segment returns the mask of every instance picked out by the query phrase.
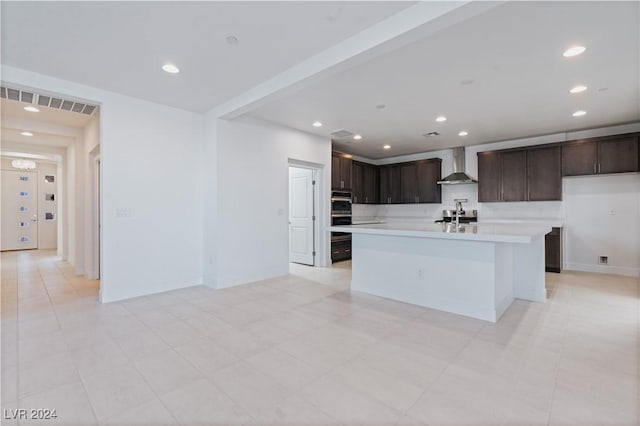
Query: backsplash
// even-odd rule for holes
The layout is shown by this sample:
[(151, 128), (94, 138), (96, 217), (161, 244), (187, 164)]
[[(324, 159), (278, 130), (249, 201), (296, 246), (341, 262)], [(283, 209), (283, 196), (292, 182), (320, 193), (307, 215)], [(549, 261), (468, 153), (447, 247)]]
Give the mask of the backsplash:
[(442, 204), (403, 204), (381, 205), (370, 205), (354, 204), (352, 211), (354, 220), (365, 220), (376, 219), (390, 221), (421, 220), (435, 220), (440, 218), (442, 210), (455, 209), (454, 199), (468, 199), (462, 206), (467, 210), (478, 209), (478, 215), (481, 219), (558, 219), (566, 217), (563, 203), (559, 201), (539, 202), (478, 203), (478, 195), (477, 184), (451, 185), (442, 187)]

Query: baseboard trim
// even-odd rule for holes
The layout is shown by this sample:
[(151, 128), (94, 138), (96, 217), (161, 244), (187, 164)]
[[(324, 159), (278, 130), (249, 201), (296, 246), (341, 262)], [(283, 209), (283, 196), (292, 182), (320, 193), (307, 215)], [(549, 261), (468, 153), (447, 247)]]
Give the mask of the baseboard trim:
[(640, 277), (640, 268), (626, 267), (617, 266), (609, 265), (589, 264), (566, 262), (563, 269), (567, 270), (608, 274), (619, 275), (633, 277)]

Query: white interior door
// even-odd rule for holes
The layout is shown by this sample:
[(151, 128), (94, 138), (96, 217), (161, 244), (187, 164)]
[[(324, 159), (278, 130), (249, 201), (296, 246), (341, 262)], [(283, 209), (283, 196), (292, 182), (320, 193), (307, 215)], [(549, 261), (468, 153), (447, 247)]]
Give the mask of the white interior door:
[(313, 170), (291, 167), (289, 167), (289, 258), (291, 262), (300, 263), (314, 266), (314, 183)]
[(1, 251), (10, 250), (33, 249), (38, 248), (38, 228), (37, 224), (38, 216), (37, 208), (38, 204), (38, 192), (37, 173), (33, 172), (6, 170), (2, 170), (2, 181), (1, 190), (2, 204), (1, 211), (2, 215), (0, 219), (2, 232), (0, 246)]

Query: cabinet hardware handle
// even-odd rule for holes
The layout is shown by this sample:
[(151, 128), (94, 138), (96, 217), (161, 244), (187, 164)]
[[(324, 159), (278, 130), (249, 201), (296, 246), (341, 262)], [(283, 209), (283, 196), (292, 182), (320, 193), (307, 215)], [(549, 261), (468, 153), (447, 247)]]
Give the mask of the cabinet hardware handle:
[(602, 164), (598, 163), (598, 173), (602, 172), (601, 171), (601, 165)]
[(337, 251), (335, 251), (331, 253), (335, 254), (339, 254), (341, 252)]
[(345, 252), (350, 252), (350, 249), (345, 249)]
[(368, 197), (365, 197), (365, 203), (368, 203)]
[(597, 164), (598, 163), (594, 162), (593, 167), (593, 172), (594, 174), (597, 173)]

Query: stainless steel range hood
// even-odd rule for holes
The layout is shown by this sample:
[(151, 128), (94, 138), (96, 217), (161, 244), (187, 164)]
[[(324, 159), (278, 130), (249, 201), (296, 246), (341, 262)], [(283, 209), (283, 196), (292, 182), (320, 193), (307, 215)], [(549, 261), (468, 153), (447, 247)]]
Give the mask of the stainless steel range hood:
[(465, 147), (457, 147), (452, 149), (453, 153), (453, 173), (447, 176), (443, 179), (437, 182), (439, 184), (466, 184), (477, 183), (477, 181), (469, 176), (465, 173)]

